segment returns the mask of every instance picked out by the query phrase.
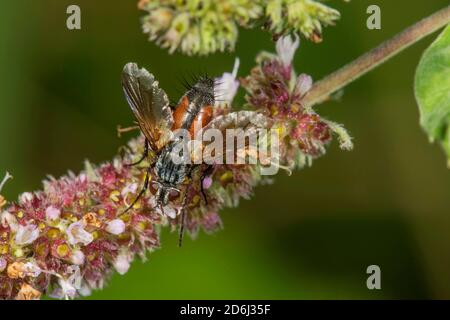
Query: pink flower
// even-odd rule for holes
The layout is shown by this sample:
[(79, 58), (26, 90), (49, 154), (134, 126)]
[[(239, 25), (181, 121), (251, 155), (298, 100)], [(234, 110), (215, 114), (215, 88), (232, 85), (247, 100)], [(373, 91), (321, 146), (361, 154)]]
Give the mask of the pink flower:
[(0, 258), (0, 272), (3, 272), (6, 268), (7, 264), (7, 260), (5, 258), (1, 257)]
[(47, 207), (45, 212), (46, 214), (46, 218), (49, 222), (50, 221), (58, 219), (61, 213), (61, 211), (57, 208), (53, 206), (48, 206), (50, 207)]
[(205, 190), (210, 188), (212, 184), (213, 181), (212, 180), (211, 176), (207, 176), (209, 177), (205, 177), (203, 181), (202, 180), (203, 187)]

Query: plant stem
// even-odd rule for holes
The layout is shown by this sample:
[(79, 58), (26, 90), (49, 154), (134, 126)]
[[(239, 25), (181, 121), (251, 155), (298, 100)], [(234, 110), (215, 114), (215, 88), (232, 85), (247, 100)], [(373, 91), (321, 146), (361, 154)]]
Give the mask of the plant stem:
[(315, 83), (306, 96), (303, 102), (304, 106), (312, 106), (328, 99), (330, 95), (365, 74), (408, 47), (430, 34), (450, 23), (450, 5), (425, 18), (368, 52), (321, 80)]

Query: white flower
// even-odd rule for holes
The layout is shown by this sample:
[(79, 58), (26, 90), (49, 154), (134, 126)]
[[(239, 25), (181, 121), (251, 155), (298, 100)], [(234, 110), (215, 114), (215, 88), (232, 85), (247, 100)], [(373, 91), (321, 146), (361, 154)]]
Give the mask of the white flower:
[(129, 251), (123, 250), (117, 255), (117, 256), (113, 263), (114, 267), (116, 270), (120, 275), (124, 275), (128, 270), (130, 266), (130, 262), (131, 262), (133, 256), (132, 255)]
[(26, 226), (20, 225), (18, 226), (16, 235), (15, 236), (15, 244), (20, 245), (18, 246), (31, 244), (33, 242), (39, 237), (39, 230), (36, 225), (30, 224), (24, 225)]
[(71, 299), (76, 298), (77, 290), (81, 288), (81, 284), (82, 280), (80, 269), (78, 266), (71, 266), (66, 270), (70, 275), (66, 278), (59, 275), (58, 283), (60, 287), (56, 289), (49, 295), (54, 298), (60, 298)]
[(299, 75), (296, 81), (294, 92), (294, 94), (300, 96), (298, 97), (302, 97), (311, 89), (313, 81), (311, 77), (309, 75), (305, 74), (300, 74), (302, 75)]
[(132, 183), (127, 185), (122, 189), (121, 193), (122, 197), (127, 197), (125, 196), (129, 193), (135, 194), (137, 190), (138, 186), (138, 184), (136, 183)]
[(124, 232), (125, 228), (125, 223), (120, 219), (114, 219), (108, 223), (106, 227), (106, 231), (112, 234), (117, 235), (118, 235)]
[(293, 42), (290, 35), (283, 37), (279, 38), (277, 42), (276, 43), (276, 51), (279, 58), (284, 66), (290, 66), (292, 62), (295, 53), (299, 46), (300, 42), (298, 35), (295, 34), (295, 39)]
[(0, 272), (2, 272), (6, 269), (7, 263), (6, 259), (2, 257), (0, 257)]
[(36, 278), (37, 277), (41, 274), (42, 270), (39, 268), (35, 262), (28, 262), (23, 265), (23, 269), (22, 271), (28, 276)]
[(215, 79), (216, 84), (214, 89), (216, 94), (217, 104), (224, 103), (230, 105), (235, 96), (239, 87), (239, 82), (236, 78), (239, 67), (240, 62), (239, 58), (236, 58), (235, 61), (232, 73), (225, 73), (219, 78)]
[(0, 216), (0, 220), (2, 227), (6, 228), (9, 227), (13, 232), (17, 232), (19, 225), (17, 220), (16, 217), (7, 211), (3, 211)]
[(81, 250), (77, 249), (73, 251), (71, 256), (70, 258), (71, 262), (75, 265), (83, 265), (85, 260), (85, 256), (83, 252)]
[(71, 224), (67, 229), (66, 232), (70, 244), (74, 245), (78, 243), (82, 243), (83, 245), (87, 245), (93, 241), (93, 235), (85, 230), (84, 227), (85, 227), (85, 223), (81, 220)]
[(57, 208), (53, 206), (50, 206), (46, 208), (46, 217), (48, 221), (50, 221), (58, 219), (61, 213), (60, 209)]

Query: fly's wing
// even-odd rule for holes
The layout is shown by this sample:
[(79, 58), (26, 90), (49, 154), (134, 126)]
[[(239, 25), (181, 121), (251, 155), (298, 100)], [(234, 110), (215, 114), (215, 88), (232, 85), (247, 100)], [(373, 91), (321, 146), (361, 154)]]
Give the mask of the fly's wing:
[(143, 133), (147, 139), (153, 151), (157, 151), (163, 147), (171, 138), (171, 129), (173, 122), (173, 118), (167, 95), (159, 86), (153, 75), (144, 68), (139, 69), (136, 63), (127, 63), (124, 68), (122, 74), (122, 86), (127, 100), (134, 114)]
[[(213, 155), (209, 155), (209, 151), (215, 142), (209, 143), (204, 143), (201, 145), (201, 149), (209, 148), (209, 150), (204, 153), (197, 149), (193, 156), (194, 160), (197, 156), (210, 157), (209, 162), (213, 162), (218, 161), (222, 163), (228, 158), (235, 159), (245, 159), (247, 156), (255, 159), (259, 159), (259, 153), (257, 149), (257, 145), (249, 145), (250, 140), (245, 140), (243, 145), (238, 145), (227, 143), (226, 139), (230, 138), (226, 132), (229, 129), (242, 129), (241, 133), (248, 137), (253, 136), (255, 140), (258, 136), (262, 138), (258, 130), (261, 129), (269, 129), (272, 125), (272, 121), (262, 114), (254, 111), (238, 111), (215, 117), (208, 125), (203, 128), (203, 132), (209, 129), (219, 130), (221, 132), (223, 139), (223, 144), (219, 151), (215, 147), (214, 149)], [(206, 161), (204, 157), (202, 161)]]

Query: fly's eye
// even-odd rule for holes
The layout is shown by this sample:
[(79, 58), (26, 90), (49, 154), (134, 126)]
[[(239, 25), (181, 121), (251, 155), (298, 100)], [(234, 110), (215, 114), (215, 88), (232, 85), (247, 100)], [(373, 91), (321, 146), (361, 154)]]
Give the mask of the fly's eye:
[(180, 193), (179, 191), (175, 189), (171, 189), (169, 192), (169, 200), (173, 200), (179, 197)]
[(150, 184), (150, 190), (152, 194), (155, 194), (156, 192), (159, 188), (159, 184), (154, 182)]

